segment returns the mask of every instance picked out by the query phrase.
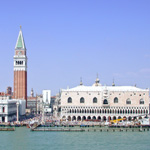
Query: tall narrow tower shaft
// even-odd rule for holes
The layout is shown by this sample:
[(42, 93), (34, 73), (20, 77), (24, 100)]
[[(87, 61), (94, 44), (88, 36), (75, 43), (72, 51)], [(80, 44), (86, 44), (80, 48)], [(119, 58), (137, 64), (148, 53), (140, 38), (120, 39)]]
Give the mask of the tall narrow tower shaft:
[(15, 48), (14, 63), (14, 90), (13, 97), (16, 99), (22, 99), (26, 100), (26, 107), (27, 105), (27, 62), (26, 49), (24, 40), (21, 27), (20, 28), (20, 29), (18, 37)]

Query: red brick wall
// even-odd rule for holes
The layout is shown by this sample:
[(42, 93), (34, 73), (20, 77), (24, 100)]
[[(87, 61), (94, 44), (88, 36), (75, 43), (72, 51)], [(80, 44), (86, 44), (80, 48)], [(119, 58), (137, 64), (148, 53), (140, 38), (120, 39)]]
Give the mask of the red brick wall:
[(27, 72), (25, 71), (14, 71), (14, 92), (13, 97), (16, 99), (25, 99), (26, 101), (26, 106), (27, 104)]

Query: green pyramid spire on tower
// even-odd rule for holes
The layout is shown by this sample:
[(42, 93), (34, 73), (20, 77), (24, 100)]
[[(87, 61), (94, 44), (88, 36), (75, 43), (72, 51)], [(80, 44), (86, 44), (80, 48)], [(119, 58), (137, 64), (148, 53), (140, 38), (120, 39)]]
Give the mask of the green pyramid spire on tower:
[(20, 25), (20, 29), (17, 41), (15, 48), (16, 49), (24, 49), (25, 50), (26, 49), (24, 40), (21, 28), (21, 27)]

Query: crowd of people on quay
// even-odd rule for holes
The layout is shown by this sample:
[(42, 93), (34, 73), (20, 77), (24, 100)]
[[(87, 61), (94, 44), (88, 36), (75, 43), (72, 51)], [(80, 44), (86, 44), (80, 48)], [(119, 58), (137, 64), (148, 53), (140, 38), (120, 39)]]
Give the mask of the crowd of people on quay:
[(94, 120), (86, 121), (72, 121), (64, 120), (57, 118), (54, 117), (50, 115), (51, 116), (44, 116), (40, 114), (41, 115), (37, 115), (31, 116), (26, 117), (20, 121), (19, 122), (15, 121), (10, 122), (6, 123), (1, 123), (1, 125), (15, 125), (22, 126), (31, 125), (31, 126), (35, 123), (43, 125), (44, 125), (48, 124), (46, 125), (61, 126), (83, 126), (81, 125), (90, 126), (95, 126), (100, 125), (98, 126), (113, 125), (118, 125), (122, 126), (133, 125), (138, 125), (139, 121), (137, 120), (133, 120), (129, 122), (130, 121), (123, 120), (119, 120), (115, 122), (99, 121), (92, 121)]

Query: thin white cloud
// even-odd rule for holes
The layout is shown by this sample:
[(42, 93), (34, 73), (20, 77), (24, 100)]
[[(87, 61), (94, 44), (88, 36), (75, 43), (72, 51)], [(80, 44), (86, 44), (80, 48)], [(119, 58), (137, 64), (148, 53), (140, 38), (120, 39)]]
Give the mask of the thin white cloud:
[(121, 78), (124, 77), (123, 74), (119, 73), (113, 73), (113, 77)]
[(124, 74), (127, 76), (132, 77), (137, 77), (139, 74), (136, 72), (128, 72)]
[(127, 72), (125, 73), (113, 73), (113, 76), (119, 78), (117, 77), (122, 78), (136, 77), (138, 76), (138, 73), (134, 72)]
[(145, 54), (144, 57), (146, 58), (150, 58), (150, 54)]
[(113, 76), (119, 78), (128, 78), (141, 77), (141, 76), (144, 77), (150, 77), (150, 68), (144, 68), (140, 69), (140, 70), (136, 72), (132, 72), (118, 73), (113, 73)]
[(146, 74), (150, 74), (150, 68), (143, 68), (138, 72)]

